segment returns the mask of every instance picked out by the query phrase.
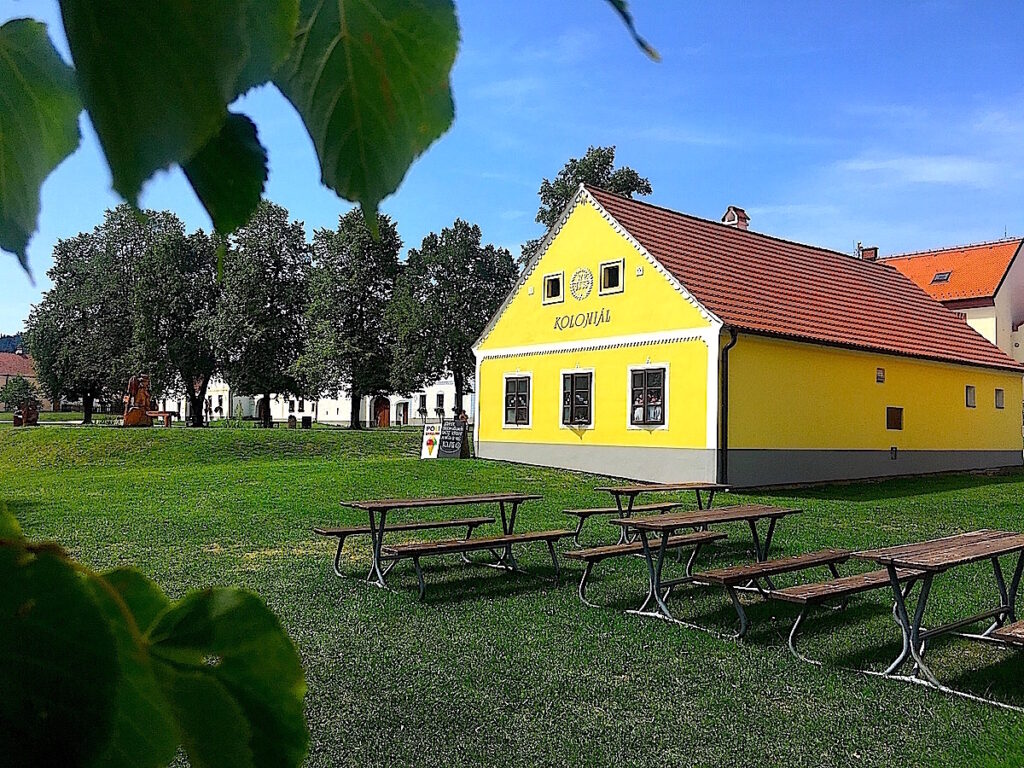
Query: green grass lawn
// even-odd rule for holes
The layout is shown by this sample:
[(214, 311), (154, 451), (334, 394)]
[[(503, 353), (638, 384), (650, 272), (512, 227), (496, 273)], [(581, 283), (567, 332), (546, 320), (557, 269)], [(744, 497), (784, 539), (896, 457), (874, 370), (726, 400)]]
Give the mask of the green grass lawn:
[[(308, 763), (315, 766), (594, 765), (746, 765), (827, 766), (1021, 765), (1024, 755), (1024, 717), (913, 686), (839, 671), (837, 664), (881, 665), (897, 651), (897, 633), (881, 592), (858, 600), (845, 612), (812, 619), (803, 649), (830, 662), (823, 670), (804, 665), (789, 656), (784, 639), (795, 613), (784, 605), (752, 606), (753, 632), (743, 644), (622, 612), (644, 596), (643, 562), (635, 559), (599, 565), (589, 595), (607, 609), (587, 609), (575, 597), (580, 568), (565, 560), (565, 579), (555, 588), (544, 547), (522, 549), (520, 560), (530, 573), (515, 576), (446, 559), (429, 561), (427, 601), (419, 603), (411, 566), (398, 565), (385, 592), (359, 582), (369, 564), (367, 540), (352, 541), (345, 567), (357, 579), (337, 579), (330, 570), (333, 545), (310, 534), (314, 524), (364, 521), (337, 506), (340, 499), (521, 490), (544, 495), (521, 509), (519, 529), (566, 527), (562, 507), (607, 504), (608, 497), (591, 490), (604, 479), (575, 473), (482, 461), (419, 461), (416, 430), (354, 434), (340, 430), (41, 429), (0, 431), (0, 492), (31, 538), (55, 539), (95, 568), (135, 564), (175, 596), (202, 585), (231, 584), (253, 589), (278, 613), (302, 654), (308, 682), (307, 710), (312, 739)], [(749, 500), (797, 506), (806, 511), (780, 525), (775, 553), (782, 556), (831, 545), (856, 548), (905, 542), (984, 526), (1024, 530), (1024, 474), (1000, 476), (952, 476), (720, 497), (720, 503)], [(1024, 705), (1024, 655), (951, 639), (928, 651), (939, 676), (955, 685)], [(994, 592), (989, 570), (979, 567), (936, 581), (933, 623), (987, 607)], [(728, 631), (734, 618), (723, 593), (693, 588), (676, 591), (669, 602), (678, 617)], [(729, 543), (714, 552), (716, 565), (750, 558), (749, 533), (731, 526)], [(611, 526), (594, 520), (590, 540), (615, 536)]]
[[(39, 411), (39, 422), (57, 422), (80, 421), (84, 418), (84, 412)], [(9, 411), (0, 411), (0, 423), (6, 422), (13, 423), (13, 413)]]

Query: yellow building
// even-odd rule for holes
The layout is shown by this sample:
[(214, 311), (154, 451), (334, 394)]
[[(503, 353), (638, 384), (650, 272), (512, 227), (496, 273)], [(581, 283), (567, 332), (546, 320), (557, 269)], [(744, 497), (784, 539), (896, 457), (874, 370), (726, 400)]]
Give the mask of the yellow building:
[(749, 231), (745, 212), (731, 207), (720, 224), (582, 186), (476, 344), (477, 392), (474, 439), (478, 456), (655, 481), (716, 481), (745, 486), (1022, 465), (1022, 367), (890, 266)]

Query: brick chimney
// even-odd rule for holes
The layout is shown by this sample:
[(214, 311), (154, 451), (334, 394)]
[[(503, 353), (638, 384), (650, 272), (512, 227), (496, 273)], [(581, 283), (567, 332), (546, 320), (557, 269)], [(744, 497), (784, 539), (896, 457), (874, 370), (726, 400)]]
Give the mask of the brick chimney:
[(870, 247), (860, 247), (860, 259), (867, 261), (876, 261), (878, 258), (878, 246), (872, 246)]
[(732, 226), (742, 230), (747, 230), (750, 222), (750, 218), (742, 208), (730, 205), (722, 217), (721, 221), (728, 226)]

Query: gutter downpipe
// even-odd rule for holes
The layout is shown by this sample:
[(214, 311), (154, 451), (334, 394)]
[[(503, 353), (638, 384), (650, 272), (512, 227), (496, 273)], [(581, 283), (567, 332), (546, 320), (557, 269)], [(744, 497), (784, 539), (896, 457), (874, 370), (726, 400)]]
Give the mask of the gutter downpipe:
[(717, 482), (721, 484), (728, 484), (728, 430), (729, 390), (729, 352), (736, 344), (738, 340), (738, 333), (735, 327), (729, 327), (730, 340), (722, 350), (721, 357), (720, 394), (720, 428), (718, 474)]

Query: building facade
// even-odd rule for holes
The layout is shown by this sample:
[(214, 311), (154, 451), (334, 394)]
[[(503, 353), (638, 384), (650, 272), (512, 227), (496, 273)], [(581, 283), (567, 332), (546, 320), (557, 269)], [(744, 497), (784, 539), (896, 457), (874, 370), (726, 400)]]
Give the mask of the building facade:
[[(453, 379), (436, 381), (411, 395), (391, 395), (362, 397), (360, 404), (360, 419), (365, 425), (381, 427), (415, 425), (440, 422), (442, 418), (449, 419), (455, 415), (455, 388)], [(271, 417), (276, 422), (286, 422), (292, 416), (301, 424), (302, 419), (308, 417), (314, 422), (347, 427), (351, 418), (351, 399), (341, 392), (337, 397), (310, 399), (274, 394), (270, 398)], [(258, 411), (258, 402), (262, 397), (235, 395), (228, 384), (220, 379), (212, 379), (207, 390), (207, 410), (211, 421), (231, 418), (240, 419), (255, 419)], [(188, 401), (183, 397), (174, 396), (161, 399), (161, 407), (186, 418), (188, 410)], [(466, 393), (463, 398), (463, 406), (469, 415), (474, 412), (474, 394)]]
[(731, 207), (719, 224), (582, 186), (476, 344), (478, 393), (474, 435), (477, 456), (653, 481), (717, 481), (742, 487), (1021, 465), (1021, 366), (894, 270), (845, 255), (750, 232), (744, 211)]
[[(43, 389), (40, 385), (38, 379), (31, 356), (20, 349), (15, 352), (0, 352), (0, 387), (5, 386), (10, 379), (20, 376), (36, 386), (40, 393), (40, 410), (52, 410), (53, 406), (52, 402), (47, 398)], [(4, 406), (0, 402), (0, 410), (4, 410)]]

